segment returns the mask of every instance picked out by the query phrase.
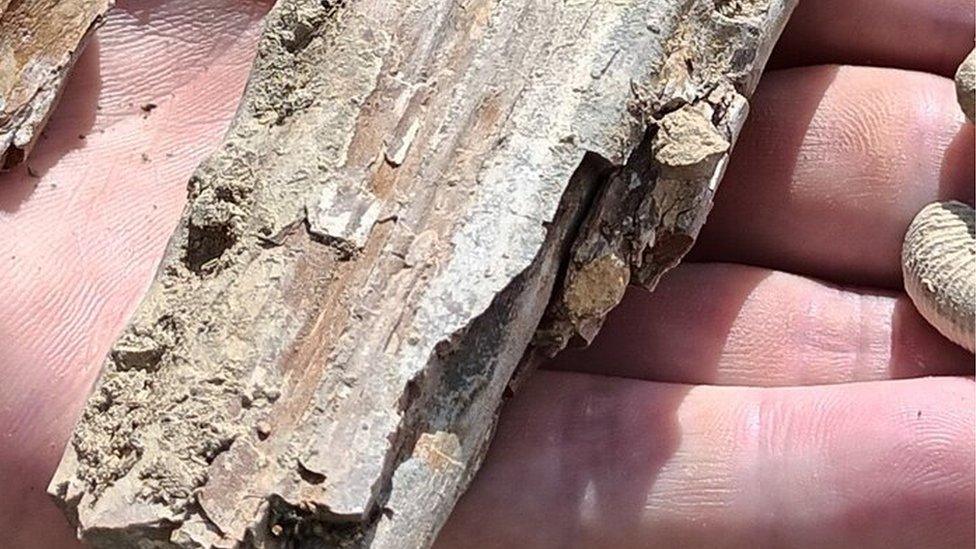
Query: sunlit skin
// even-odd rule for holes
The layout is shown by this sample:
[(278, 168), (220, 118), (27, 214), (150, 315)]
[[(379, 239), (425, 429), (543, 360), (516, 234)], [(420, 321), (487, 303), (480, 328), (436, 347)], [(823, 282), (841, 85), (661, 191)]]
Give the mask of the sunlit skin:
[[(938, 198), (973, 202), (974, 129), (963, 121), (949, 76), (973, 45), (974, 6), (969, 0), (808, 0), (799, 7), (774, 56), (700, 242), (687, 262), (665, 278), (656, 294), (632, 289), (591, 349), (568, 353), (537, 374), (507, 406), (485, 466), (443, 532), (438, 548), (537, 547), (972, 547), (976, 541), (973, 356), (949, 344), (922, 320), (900, 290), (899, 248), (906, 223), (925, 204)], [(188, 176), (221, 138), (243, 89), (266, 3), (224, 0), (121, 1), (80, 61), (30, 164), (0, 178), (0, 548), (77, 548), (73, 533), (44, 491), (105, 353), (144, 292), (182, 208)]]

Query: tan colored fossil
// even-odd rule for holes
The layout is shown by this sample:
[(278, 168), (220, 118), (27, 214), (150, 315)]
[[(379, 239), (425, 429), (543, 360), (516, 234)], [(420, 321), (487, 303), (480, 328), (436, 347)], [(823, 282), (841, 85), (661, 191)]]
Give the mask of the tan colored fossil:
[(974, 49), (965, 59), (959, 67), (956, 73), (955, 77), (957, 97), (961, 107), (970, 122), (976, 121), (976, 49)]
[(905, 289), (923, 317), (947, 338), (970, 351), (974, 352), (974, 314), (976, 310), (976, 239), (974, 235), (974, 209), (966, 204), (954, 201), (931, 203), (918, 213), (908, 228), (903, 245), (902, 260)]

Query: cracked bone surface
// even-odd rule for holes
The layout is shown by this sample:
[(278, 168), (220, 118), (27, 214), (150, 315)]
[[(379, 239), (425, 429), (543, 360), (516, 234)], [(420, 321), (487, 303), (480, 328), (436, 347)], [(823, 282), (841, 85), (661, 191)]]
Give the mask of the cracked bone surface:
[(794, 4), (794, 0), (625, 0), (609, 3), (548, 1), (470, 2), (372, 0), (331, 5), (320, 1), (280, 0), (269, 14), (245, 97), (224, 142), (191, 178), (186, 208), (147, 295), (110, 353), (49, 488), (85, 540), (97, 547), (428, 547), (482, 461), (503, 399), (536, 361), (577, 337), (590, 338), (630, 281), (651, 285), (686, 252), (704, 220), (765, 60)]

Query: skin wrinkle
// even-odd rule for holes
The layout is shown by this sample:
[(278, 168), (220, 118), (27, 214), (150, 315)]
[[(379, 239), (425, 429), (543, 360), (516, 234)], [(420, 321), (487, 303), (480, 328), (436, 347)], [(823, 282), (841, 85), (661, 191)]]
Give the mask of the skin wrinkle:
[[(887, 363), (890, 358), (883, 350), (881, 354), (877, 353), (873, 353), (869, 350), (872, 346), (873, 339), (870, 328), (871, 324), (868, 320), (873, 317), (866, 310), (869, 306), (868, 300), (874, 296), (867, 296), (863, 294), (856, 294), (854, 298), (856, 304), (855, 308), (857, 312), (856, 316), (857, 321), (854, 327), (858, 334), (855, 340), (856, 344), (853, 350), (854, 357), (852, 362), (854, 370), (864, 369), (865, 363), (870, 357), (877, 356), (883, 363)], [(856, 375), (851, 377), (857, 379)], [(883, 328), (883, 325), (878, 327)]]
[[(133, 114), (140, 115), (143, 104), (171, 96), (181, 87), (199, 78), (213, 66), (213, 60), (234, 49), (233, 44), (242, 33), (253, 32), (253, 22), (261, 17), (270, 5), (268, 1), (248, 0), (120, 0), (109, 14), (100, 34), (109, 53), (124, 52), (134, 58), (155, 59), (153, 63), (108, 65), (102, 73), (101, 117), (106, 125)], [(250, 56), (247, 48), (243, 60)]]
[[(732, 503), (737, 503), (746, 508), (752, 505), (762, 506), (768, 491), (764, 477), (759, 474), (765, 467), (768, 460), (761, 451), (762, 440), (765, 434), (764, 421), (764, 402), (762, 393), (752, 393), (753, 398), (742, 398), (740, 407), (745, 410), (743, 428), (736, 433), (743, 439), (734, 446), (738, 451), (738, 457), (733, 459), (736, 466), (734, 471), (735, 475), (742, 479), (742, 490), (743, 496)], [(765, 526), (757, 525), (758, 537), (762, 539), (770, 539), (774, 534), (759, 531), (764, 527), (769, 529), (768, 522)], [(768, 515), (768, 511), (759, 510), (759, 515)], [(755, 456), (751, 460), (748, 456)]]

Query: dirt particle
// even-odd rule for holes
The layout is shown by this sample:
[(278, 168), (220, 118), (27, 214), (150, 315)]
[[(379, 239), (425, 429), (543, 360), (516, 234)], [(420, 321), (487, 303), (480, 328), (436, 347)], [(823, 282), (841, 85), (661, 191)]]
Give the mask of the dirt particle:
[(578, 270), (566, 289), (565, 300), (571, 315), (577, 318), (587, 318), (605, 315), (611, 309), (621, 300), (630, 278), (629, 266), (616, 255), (610, 254), (599, 258), (588, 263)]
[(704, 164), (708, 160), (728, 151), (731, 144), (714, 126), (711, 120), (711, 109), (704, 104), (695, 106), (686, 106), (663, 117), (660, 123), (660, 128), (653, 145), (655, 157), (662, 165), (677, 168), (688, 168)]
[(258, 421), (255, 427), (257, 435), (260, 440), (265, 440), (269, 436), (271, 432), (271, 428), (270, 424), (266, 421)]

